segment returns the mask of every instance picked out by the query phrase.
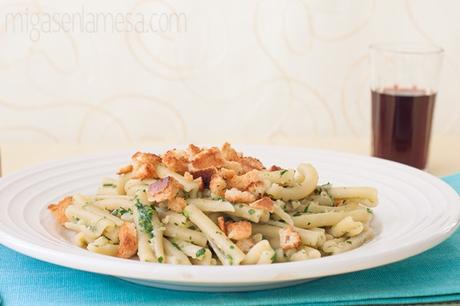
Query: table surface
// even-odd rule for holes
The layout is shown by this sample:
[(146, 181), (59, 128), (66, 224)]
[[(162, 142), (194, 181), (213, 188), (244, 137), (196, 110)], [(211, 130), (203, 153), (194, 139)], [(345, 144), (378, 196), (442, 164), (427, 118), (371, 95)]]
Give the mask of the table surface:
[[(5, 143), (0, 145), (1, 168), (2, 172), (0, 174), (6, 175), (15, 171), (47, 161), (94, 153), (111, 152), (126, 149), (131, 149), (134, 151), (138, 148), (151, 145), (155, 145), (155, 143), (123, 144), (106, 144), (102, 145), (94, 144), (24, 144)], [(442, 176), (460, 172), (460, 136), (434, 136), (432, 142), (431, 146), (427, 171), (438, 176)], [(307, 148), (327, 149), (364, 155), (370, 155), (370, 145), (368, 139), (337, 137), (323, 137), (321, 138), (308, 138), (300, 140), (286, 140), (281, 143), (277, 143), (277, 145), (286, 145)], [(234, 142), (234, 146), (237, 148), (238, 144)]]

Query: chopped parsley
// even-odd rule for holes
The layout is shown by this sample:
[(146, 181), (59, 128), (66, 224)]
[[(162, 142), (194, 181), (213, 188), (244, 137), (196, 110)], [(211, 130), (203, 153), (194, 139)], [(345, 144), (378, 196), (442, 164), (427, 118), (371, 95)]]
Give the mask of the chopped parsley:
[(184, 210), (183, 212), (182, 210), (182, 214), (186, 217), (188, 218), (190, 216), (188, 212)]
[(153, 235), (152, 230), (153, 232), (152, 218), (155, 211), (154, 210), (151, 206), (146, 206), (141, 203), (140, 203), (139, 199), (136, 199), (136, 201), (135, 205), (138, 210), (138, 221), (140, 229), (151, 237), (153, 237)]
[(317, 194), (321, 194), (321, 192), (326, 191), (327, 193), (332, 186), (332, 184), (330, 183), (325, 183), (327, 184), (319, 185), (315, 188), (315, 189), (314, 193)]
[(373, 214), (373, 213), (372, 209), (368, 208), (366, 208), (368, 213)]
[(255, 213), (255, 210), (253, 209), (249, 209), (248, 212), (251, 216), (252, 215)]
[(158, 262), (161, 263), (162, 263), (164, 259), (163, 256), (159, 256), (161, 257), (158, 257)]
[(292, 216), (296, 216), (294, 217), (299, 216), (303, 214), (301, 212), (297, 212)]
[(204, 256), (205, 252), (205, 248), (202, 248), (196, 252), (196, 257), (199, 257)]
[(349, 240), (346, 240), (346, 243), (351, 244), (353, 243)]
[(230, 265), (233, 265), (233, 257), (229, 255), (226, 256), (228, 260)]
[(283, 169), (285, 170), (281, 170), (280, 172), (280, 176), (282, 176), (289, 170)]
[(232, 245), (230, 245), (230, 249), (234, 249), (235, 247)]
[(305, 208), (303, 212), (306, 213), (308, 213), (308, 210), (311, 203), (309, 203)]
[(129, 209), (121, 208), (119, 208), (114, 210), (110, 213), (115, 216), (120, 217), (125, 214), (128, 213), (132, 213), (132, 211), (129, 207)]
[(106, 183), (102, 185), (104, 186), (102, 187), (107, 187), (116, 188), (117, 186), (117, 185), (110, 183)]
[(315, 188), (314, 193), (314, 194), (324, 196), (328, 198), (329, 198), (332, 203), (334, 202), (334, 198), (331, 196), (329, 192), (332, 185), (331, 183), (327, 183), (327, 184), (320, 185)]
[(276, 261), (276, 254), (275, 252), (271, 258), (271, 261), (274, 262)]

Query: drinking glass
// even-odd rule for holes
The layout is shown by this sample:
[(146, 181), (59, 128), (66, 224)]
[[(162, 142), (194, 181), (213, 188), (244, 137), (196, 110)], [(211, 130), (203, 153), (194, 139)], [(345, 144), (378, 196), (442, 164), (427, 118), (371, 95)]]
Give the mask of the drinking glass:
[(383, 43), (370, 45), (371, 75), (372, 125), (372, 147), (374, 156), (400, 162), (421, 169), (426, 169), (434, 110), (443, 55), (443, 49), (435, 45), (414, 43)]

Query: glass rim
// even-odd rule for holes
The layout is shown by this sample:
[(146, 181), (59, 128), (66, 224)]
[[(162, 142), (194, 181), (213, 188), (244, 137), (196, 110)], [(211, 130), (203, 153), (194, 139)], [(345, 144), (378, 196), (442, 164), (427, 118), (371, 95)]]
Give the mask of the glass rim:
[(374, 43), (369, 46), (369, 49), (375, 51), (391, 53), (398, 54), (423, 55), (440, 55), (444, 53), (444, 49), (441, 47), (434, 44), (428, 43), (404, 42), (388, 42), (386, 43)]

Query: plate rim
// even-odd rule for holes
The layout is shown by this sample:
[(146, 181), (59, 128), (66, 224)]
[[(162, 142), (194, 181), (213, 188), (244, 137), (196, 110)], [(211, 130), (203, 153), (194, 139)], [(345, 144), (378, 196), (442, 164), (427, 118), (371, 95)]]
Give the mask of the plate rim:
[[(177, 280), (177, 276), (170, 279), (148, 277), (144, 275), (135, 275), (127, 273), (126, 268), (121, 271), (112, 270), (103, 267), (113, 265), (115, 261), (107, 264), (107, 256), (96, 254), (90, 257), (82, 254), (70, 254), (64, 251), (56, 250), (51, 250), (43, 246), (32, 244), (2, 230), (0, 221), (0, 243), (7, 247), (27, 256), (50, 263), (79, 270), (121, 277), (126, 277), (150, 281), (172, 281), (178, 283), (203, 283), (202, 279), (191, 278), (186, 280)], [(380, 259), (378, 263), (370, 261), (361, 262), (359, 268), (354, 267), (357, 263), (347, 266), (334, 273), (318, 273), (302, 278), (289, 276), (284, 279), (271, 279), (266, 281), (267, 283), (288, 281), (335, 275), (364, 270), (396, 262), (412, 257), (434, 247), (450, 237), (460, 225), (460, 205), (457, 206), (457, 215), (453, 217), (455, 221), (446, 230), (418, 243), (416, 247), (410, 245), (392, 249), (379, 253)], [(313, 154), (332, 154), (347, 158), (374, 160), (379, 163), (383, 163), (424, 176), (430, 180), (435, 180), (442, 188), (453, 201), (460, 203), (460, 197), (452, 187), (438, 177), (415, 168), (395, 162), (374, 157), (330, 150), (304, 148), (300, 147), (261, 145), (239, 145), (233, 145), (244, 150), (249, 148), (261, 150), (279, 149), (309, 152)], [(50, 169), (57, 166), (104, 158), (126, 156), (126, 160), (135, 150), (126, 149), (109, 152), (82, 155), (63, 159), (53, 160), (20, 170), (0, 178), (0, 192), (4, 183), (8, 182), (34, 171)], [(138, 267), (146, 265), (153, 267), (152, 271), (171, 269), (178, 270), (190, 269), (195, 274), (200, 272), (212, 270), (215, 275), (220, 273), (231, 274), (238, 274), (246, 271), (249, 275), (267, 265), (225, 266), (182, 266), (163, 264), (134, 262), (128, 262), (124, 259), (114, 258), (120, 260), (120, 264), (127, 267), (134, 264)], [(269, 265), (273, 269), (282, 271), (285, 266), (287, 270), (292, 270), (292, 267), (307, 268), (312, 261), (280, 263)], [(217, 284), (252, 284), (256, 282), (261, 282), (260, 278), (252, 280), (242, 279), (237, 277), (233, 279), (215, 280)], [(158, 151), (164, 148), (170, 148), (170, 145), (153, 145), (141, 147), (140, 150), (153, 151)], [(348, 258), (341, 261), (336, 258), (333, 266), (351, 262), (354, 258)], [(174, 147), (183, 147), (181, 144)]]

